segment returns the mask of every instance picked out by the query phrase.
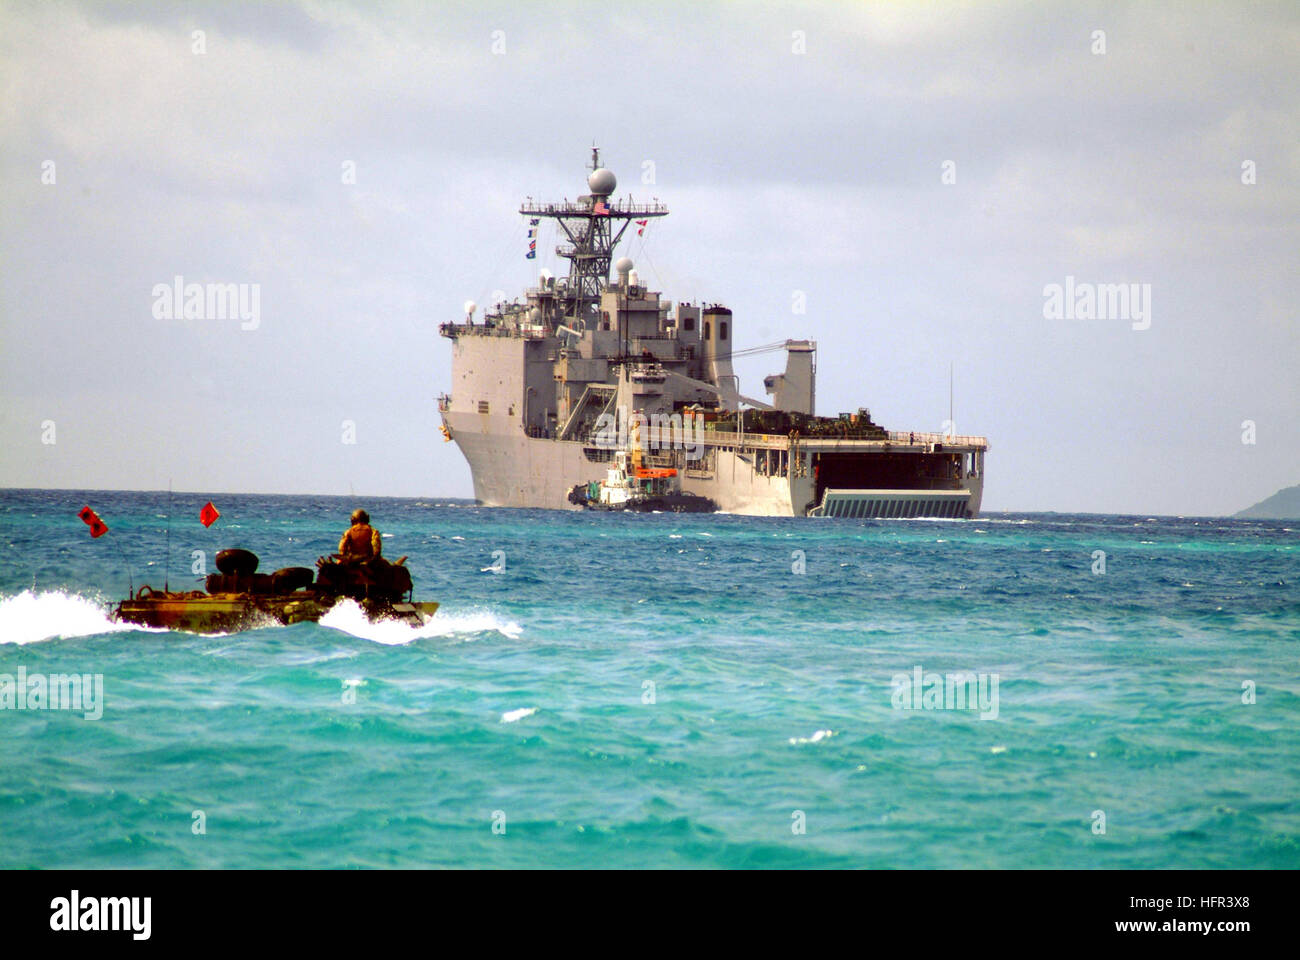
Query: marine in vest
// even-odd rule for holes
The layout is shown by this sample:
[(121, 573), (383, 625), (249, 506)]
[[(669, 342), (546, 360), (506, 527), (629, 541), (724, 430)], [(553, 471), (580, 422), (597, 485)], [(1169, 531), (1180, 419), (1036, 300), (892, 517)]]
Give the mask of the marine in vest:
[(380, 558), (382, 550), (381, 536), (378, 530), (370, 526), (368, 513), (362, 509), (356, 509), (351, 516), (351, 526), (343, 535), (339, 543), (338, 552), (343, 560), (359, 562)]

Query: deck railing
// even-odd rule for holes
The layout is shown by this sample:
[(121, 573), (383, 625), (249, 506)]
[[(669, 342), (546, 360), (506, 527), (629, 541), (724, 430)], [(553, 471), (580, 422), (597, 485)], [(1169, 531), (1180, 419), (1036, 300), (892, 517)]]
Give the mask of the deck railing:
[[(919, 446), (941, 443), (946, 446), (988, 448), (988, 440), (979, 436), (889, 431), (886, 439), (837, 435), (799, 435), (793, 439), (801, 445), (819, 445), (851, 442), (856, 445), (891, 446)], [(786, 449), (792, 443), (789, 436), (718, 431), (705, 429), (699, 436), (705, 444), (716, 446), (737, 446), (772, 449)]]
[[(520, 209), (520, 215), (543, 216), (594, 216), (594, 202), (575, 202), (543, 203), (525, 202)], [(615, 200), (606, 204), (609, 215), (616, 218), (635, 216), (661, 216), (669, 213), (666, 205), (657, 202), (637, 203), (629, 201)]]
[(952, 435), (940, 433), (922, 432), (887, 431), (891, 443), (914, 444), (932, 444), (941, 443), (946, 445), (984, 447), (988, 446), (987, 437), (972, 435)]

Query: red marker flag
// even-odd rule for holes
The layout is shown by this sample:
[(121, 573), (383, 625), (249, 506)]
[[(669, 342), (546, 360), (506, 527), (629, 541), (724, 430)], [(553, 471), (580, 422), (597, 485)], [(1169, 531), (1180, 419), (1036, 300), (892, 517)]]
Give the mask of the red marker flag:
[(108, 532), (108, 527), (96, 513), (87, 505), (82, 508), (78, 515), (90, 528), (92, 538), (97, 538)]
[(205, 527), (210, 527), (221, 515), (210, 500), (200, 511), (199, 518)]

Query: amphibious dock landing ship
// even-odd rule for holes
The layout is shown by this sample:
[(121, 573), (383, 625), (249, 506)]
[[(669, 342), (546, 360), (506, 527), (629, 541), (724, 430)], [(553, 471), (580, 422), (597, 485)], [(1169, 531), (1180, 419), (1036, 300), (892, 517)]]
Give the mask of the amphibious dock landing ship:
[[(610, 266), (614, 252), (630, 225), (644, 226), (669, 212), (662, 203), (612, 198), (618, 182), (593, 149), (587, 194), (559, 203), (523, 203), (533, 239), (542, 220), (554, 221), (561, 240), (555, 253), (571, 263), (566, 278), (541, 273), (539, 284), (514, 301), (494, 304), (476, 323), (476, 305), (467, 302), (465, 320), (440, 324), (440, 333), (452, 342), (453, 388), (437, 400), (445, 438), (457, 444), (470, 464), (476, 498), (484, 505), (576, 509), (568, 497), (573, 487), (605, 478), (617, 451), (633, 450), (647, 471), (676, 470), (682, 491), (709, 499), (721, 510), (738, 514), (861, 517), (973, 517), (979, 512), (988, 442), (982, 437), (887, 430), (873, 422), (867, 408), (829, 418), (815, 415), (815, 342), (796, 339), (734, 351), (737, 331), (732, 311), (721, 304), (672, 303), (643, 284), (626, 256)], [(785, 371), (764, 379), (770, 403), (743, 396), (731, 364), (734, 357), (775, 349), (786, 352)]]

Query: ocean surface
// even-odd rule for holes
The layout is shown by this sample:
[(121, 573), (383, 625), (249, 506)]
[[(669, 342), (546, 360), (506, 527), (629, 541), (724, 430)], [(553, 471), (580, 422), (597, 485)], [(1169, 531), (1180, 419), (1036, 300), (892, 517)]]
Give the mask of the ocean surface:
[[(1300, 522), (1048, 514), (987, 516), (974, 521), (817, 520), (493, 510), (458, 501), (234, 495), (97, 492), (0, 491), (0, 675), (101, 674), (102, 717), (66, 710), (0, 708), (0, 867), (307, 867), (1098, 868), (1300, 868)], [(227, 545), (253, 549), (266, 572), (332, 552), (354, 506), (367, 506), (391, 557), (408, 554), (418, 598), (444, 605), (426, 628), (369, 624), (355, 608), (334, 610), (325, 621), (211, 637), (125, 628), (108, 620), (103, 605), (142, 583), (195, 589), (195, 565)], [(942, 678), (970, 673), (986, 699), (960, 705)], [(111, 528), (93, 541), (76, 513), (89, 503)], [(209, 497), (224, 515), (208, 530), (196, 518)]]

